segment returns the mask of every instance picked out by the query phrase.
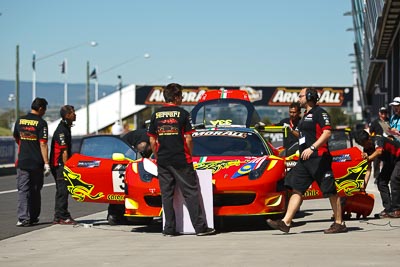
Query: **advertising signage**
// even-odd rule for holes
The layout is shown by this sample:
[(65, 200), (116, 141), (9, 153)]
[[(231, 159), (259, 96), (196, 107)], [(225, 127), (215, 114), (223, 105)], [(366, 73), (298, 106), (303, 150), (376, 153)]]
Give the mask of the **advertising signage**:
[[(198, 101), (207, 90), (224, 89), (246, 90), (250, 97), (251, 102), (256, 106), (288, 106), (293, 102), (297, 101), (299, 92), (306, 86), (289, 86), (291, 87), (280, 86), (276, 87), (252, 86), (183, 86), (183, 98), (182, 105), (196, 105)], [(313, 87), (318, 90), (320, 96), (319, 105), (333, 107), (343, 107), (352, 106), (353, 98), (353, 87), (333, 87), (326, 86), (322, 87)], [(136, 104), (141, 105), (161, 105), (165, 103), (163, 95), (163, 86), (136, 86)]]

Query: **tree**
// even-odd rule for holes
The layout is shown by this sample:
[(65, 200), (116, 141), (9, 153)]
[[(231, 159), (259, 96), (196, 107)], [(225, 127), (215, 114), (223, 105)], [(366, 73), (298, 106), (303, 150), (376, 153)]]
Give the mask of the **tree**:
[(10, 109), (12, 110), (8, 110), (2, 113), (0, 113), (0, 136), (7, 136), (11, 135), (11, 129), (12, 125), (14, 122), (14, 110)]
[(345, 126), (349, 126), (349, 121), (350, 123), (349, 116), (344, 113), (342, 109), (343, 108), (337, 107), (333, 107), (335, 108), (331, 108), (327, 109), (328, 112), (330, 116), (331, 122), (331, 126), (333, 129), (337, 127), (338, 126), (344, 125)]

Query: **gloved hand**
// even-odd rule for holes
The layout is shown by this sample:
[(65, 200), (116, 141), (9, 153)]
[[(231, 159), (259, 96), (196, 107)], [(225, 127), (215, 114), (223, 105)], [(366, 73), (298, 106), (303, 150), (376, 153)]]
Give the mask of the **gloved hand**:
[(293, 130), (292, 129), (288, 123), (283, 123), (283, 126), (289, 128), (289, 130)]
[(50, 172), (50, 168), (49, 164), (44, 164), (44, 175), (45, 177), (49, 176), (51, 171)]

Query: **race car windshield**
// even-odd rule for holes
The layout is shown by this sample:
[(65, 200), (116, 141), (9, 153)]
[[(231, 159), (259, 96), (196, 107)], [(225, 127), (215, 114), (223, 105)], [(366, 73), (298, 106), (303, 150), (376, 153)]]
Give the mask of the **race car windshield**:
[(205, 131), (201, 132), (195, 132), (193, 135), (193, 156), (261, 156), (268, 155), (271, 153), (265, 147), (263, 143), (258, 136), (252, 133), (225, 131)]
[(200, 109), (198, 113), (195, 121), (198, 122), (203, 122), (207, 126), (242, 126), (246, 125), (246, 121), (248, 116), (248, 110), (243, 104), (239, 103), (215, 103), (206, 105)]

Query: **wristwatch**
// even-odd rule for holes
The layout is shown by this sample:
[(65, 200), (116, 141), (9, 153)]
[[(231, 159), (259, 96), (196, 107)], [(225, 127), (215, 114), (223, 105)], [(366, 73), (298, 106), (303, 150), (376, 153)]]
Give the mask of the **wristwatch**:
[(309, 148), (313, 151), (315, 151), (316, 150), (315, 146), (311, 145)]

